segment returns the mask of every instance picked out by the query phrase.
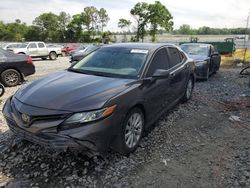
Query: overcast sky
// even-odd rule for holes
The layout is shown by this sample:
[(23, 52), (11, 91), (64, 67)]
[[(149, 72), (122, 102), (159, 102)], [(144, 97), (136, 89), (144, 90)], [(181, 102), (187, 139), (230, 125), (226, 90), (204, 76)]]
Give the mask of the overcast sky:
[[(48, 12), (58, 13), (64, 11), (72, 15), (82, 12), (84, 7), (89, 6), (94, 6), (98, 8), (105, 8), (108, 12), (110, 19), (109, 23), (106, 29), (109, 30), (114, 31), (118, 30), (117, 25), (119, 18), (133, 19), (130, 15), (130, 10), (136, 3), (142, 1), (134, 0), (1, 0), (0, 7), (0, 20), (6, 22), (13, 22), (16, 18), (31, 25), (35, 17), (39, 16), (41, 13)], [(178, 0), (161, 0), (160, 2), (166, 6), (172, 14), (174, 23), (174, 28), (178, 28), (181, 24), (188, 24), (194, 28), (198, 28), (204, 26), (224, 28), (246, 27), (246, 22), (247, 16), (250, 11), (250, 0)], [(143, 0), (149, 3), (154, 2), (154, 0)]]

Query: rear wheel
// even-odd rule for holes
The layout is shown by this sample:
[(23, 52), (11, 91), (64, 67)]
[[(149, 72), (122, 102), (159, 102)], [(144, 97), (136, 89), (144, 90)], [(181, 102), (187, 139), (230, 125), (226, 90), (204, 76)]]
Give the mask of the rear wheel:
[(183, 102), (187, 102), (190, 98), (191, 99), (193, 91), (194, 85), (194, 81), (192, 77), (190, 77), (187, 84), (185, 93), (182, 99)]
[(122, 132), (118, 139), (118, 143), (117, 148), (118, 152), (119, 152), (126, 155), (134, 151), (138, 146), (142, 137), (143, 132), (144, 128), (144, 116), (142, 112), (139, 108), (135, 108), (131, 110), (126, 117), (122, 128)]
[(50, 52), (49, 56), (50, 60), (56, 60), (57, 56), (56, 52)]
[(7, 86), (12, 87), (18, 85), (21, 81), (21, 76), (19, 72), (17, 70), (13, 69), (8, 69), (4, 71), (1, 74), (1, 79), (4, 85)]
[(47, 59), (47, 57), (43, 57), (40, 59), (45, 60)]

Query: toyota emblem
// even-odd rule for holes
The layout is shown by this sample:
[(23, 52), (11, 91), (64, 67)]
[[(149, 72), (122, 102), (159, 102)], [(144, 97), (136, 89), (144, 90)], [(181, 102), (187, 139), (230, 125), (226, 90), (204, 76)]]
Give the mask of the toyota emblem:
[(30, 117), (26, 114), (22, 114), (21, 116), (24, 123), (29, 123), (30, 121)]

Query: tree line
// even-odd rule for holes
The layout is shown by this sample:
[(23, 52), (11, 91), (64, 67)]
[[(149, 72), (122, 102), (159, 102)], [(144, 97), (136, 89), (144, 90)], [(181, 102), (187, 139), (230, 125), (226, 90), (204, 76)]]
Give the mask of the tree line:
[(248, 34), (250, 33), (250, 29), (244, 28), (212, 28), (205, 26), (201, 27), (197, 29), (193, 29), (190, 25), (186, 24), (184, 24), (180, 26), (179, 29), (173, 31), (172, 34), (190, 35), (237, 35)]
[(91, 42), (98, 39), (94, 39), (96, 35), (106, 36), (108, 32), (104, 32), (104, 29), (110, 19), (107, 12), (104, 8), (98, 9), (93, 6), (85, 7), (83, 12), (72, 16), (64, 12), (59, 13), (58, 15), (51, 12), (42, 14), (35, 18), (33, 22), (30, 26), (18, 19), (12, 23), (5, 23), (0, 20), (0, 41), (26, 41), (39, 40), (49, 42)]
[[(123, 18), (119, 19), (118, 27), (122, 29), (122, 32), (111, 33), (110, 31), (103, 31), (110, 19), (107, 11), (103, 8), (97, 9), (96, 7), (92, 6), (85, 7), (81, 13), (72, 16), (64, 11), (58, 14), (50, 12), (41, 14), (33, 20), (32, 25), (28, 25), (20, 20), (18, 19), (12, 23), (5, 23), (0, 20), (0, 41), (32, 41), (36, 40), (48, 42), (102, 42), (105, 40), (110, 40), (110, 36), (113, 34), (124, 34), (124, 41), (143, 41), (146, 35), (150, 35), (153, 42), (157, 40), (155, 35), (165, 33), (191, 35), (220, 35), (241, 34), (250, 33), (250, 29), (240, 28), (226, 29), (212, 28), (204, 26), (194, 30), (190, 25), (186, 24), (181, 25), (179, 29), (173, 30), (173, 17), (167, 8), (159, 1), (156, 1), (150, 4), (145, 2), (141, 2), (134, 5), (134, 7), (129, 11), (133, 18), (133, 20)], [(130, 34), (132, 37), (128, 40), (126, 34)]]

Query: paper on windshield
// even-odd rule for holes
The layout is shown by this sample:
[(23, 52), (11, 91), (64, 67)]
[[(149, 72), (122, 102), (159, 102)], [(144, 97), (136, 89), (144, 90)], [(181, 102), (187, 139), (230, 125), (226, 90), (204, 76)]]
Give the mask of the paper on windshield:
[(133, 49), (129, 52), (131, 53), (135, 53), (146, 54), (148, 53), (148, 50), (138, 49)]

